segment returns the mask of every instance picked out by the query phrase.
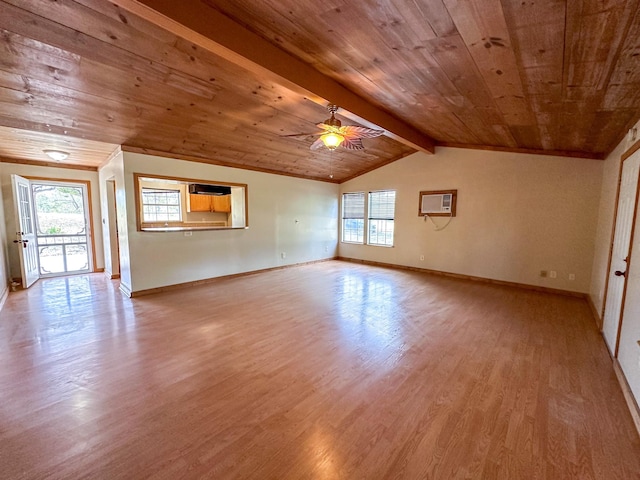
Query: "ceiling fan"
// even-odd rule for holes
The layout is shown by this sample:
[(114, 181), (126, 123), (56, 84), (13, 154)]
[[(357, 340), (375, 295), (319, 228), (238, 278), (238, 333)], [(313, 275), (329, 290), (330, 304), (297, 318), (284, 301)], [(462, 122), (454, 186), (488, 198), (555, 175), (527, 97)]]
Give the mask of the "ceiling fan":
[(385, 131), (358, 126), (354, 126), (350, 125), (342, 126), (341, 121), (335, 118), (335, 114), (339, 107), (333, 104), (329, 104), (327, 108), (331, 114), (331, 117), (323, 122), (316, 125), (322, 131), (313, 133), (301, 134), (285, 135), (285, 137), (295, 136), (318, 135), (321, 137), (314, 141), (310, 147), (311, 150), (317, 150), (323, 146), (332, 151), (341, 146), (344, 148), (354, 150), (363, 150), (362, 138), (373, 138), (382, 135)]

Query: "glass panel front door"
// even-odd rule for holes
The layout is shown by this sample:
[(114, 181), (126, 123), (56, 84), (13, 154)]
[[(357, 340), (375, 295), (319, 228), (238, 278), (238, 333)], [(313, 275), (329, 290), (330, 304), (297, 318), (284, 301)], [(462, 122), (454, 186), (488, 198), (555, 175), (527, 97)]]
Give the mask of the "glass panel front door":
[(91, 260), (88, 230), (89, 220), (88, 215), (86, 187), (84, 184), (65, 184), (58, 182), (42, 182), (32, 181), (32, 189), (35, 211), (37, 244), (40, 263), (40, 276), (53, 276), (74, 273), (83, 273), (91, 271)]

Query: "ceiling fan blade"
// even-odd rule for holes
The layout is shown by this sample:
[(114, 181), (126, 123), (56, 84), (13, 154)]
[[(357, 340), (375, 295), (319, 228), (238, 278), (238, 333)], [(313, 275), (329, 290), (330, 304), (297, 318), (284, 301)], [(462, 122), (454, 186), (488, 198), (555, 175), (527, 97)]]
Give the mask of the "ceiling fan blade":
[(360, 138), (345, 138), (345, 139), (341, 144), (342, 147), (346, 149), (353, 150), (361, 150), (365, 149)]
[(323, 144), (322, 139), (319, 138), (315, 140), (310, 147), (311, 150), (316, 150), (320, 148), (324, 147), (324, 142)]
[(322, 123), (317, 123), (316, 126), (326, 131), (327, 132), (337, 133), (341, 133), (340, 131), (340, 127), (335, 126)]
[(372, 138), (377, 137), (383, 134), (385, 132), (382, 130), (378, 130), (365, 127), (357, 126), (344, 126), (340, 128), (344, 131), (345, 135), (355, 138)]

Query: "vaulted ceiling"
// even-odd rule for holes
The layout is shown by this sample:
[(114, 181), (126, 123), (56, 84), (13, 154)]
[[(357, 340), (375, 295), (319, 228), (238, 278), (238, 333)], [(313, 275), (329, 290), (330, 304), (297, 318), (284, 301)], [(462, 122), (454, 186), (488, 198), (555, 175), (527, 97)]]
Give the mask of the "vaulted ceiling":
[[(354, 2), (343, 0), (212, 0), (181, 2), (169, 0), (9, 0), (0, 2), (0, 157), (12, 161), (44, 161), (42, 149), (66, 145), (71, 164), (96, 167), (116, 144), (128, 149), (329, 181), (343, 181), (419, 150), (433, 153), (435, 144), (545, 153), (600, 159), (610, 152), (640, 116), (640, 0), (370, 0)], [(364, 140), (365, 151), (309, 151), (317, 123), (327, 118), (326, 103), (339, 103), (342, 124), (358, 124), (386, 130), (383, 137)]]

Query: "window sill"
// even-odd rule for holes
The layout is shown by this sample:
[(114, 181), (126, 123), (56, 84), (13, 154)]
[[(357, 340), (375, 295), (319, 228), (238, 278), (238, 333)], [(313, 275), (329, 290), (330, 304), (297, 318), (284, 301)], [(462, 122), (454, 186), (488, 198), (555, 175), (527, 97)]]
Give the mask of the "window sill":
[(339, 243), (350, 245), (357, 245), (375, 247), (390, 248), (394, 248), (395, 246), (396, 245), (392, 245), (372, 244), (366, 243), (368, 244), (366, 244), (362, 242), (352, 242), (342, 241)]
[(171, 232), (194, 231), (224, 230), (229, 230), (248, 229), (248, 227), (242, 226), (243, 227), (220, 226), (203, 225), (201, 226), (178, 226), (158, 227), (154, 226), (148, 227), (143, 226), (138, 230), (144, 232)]

